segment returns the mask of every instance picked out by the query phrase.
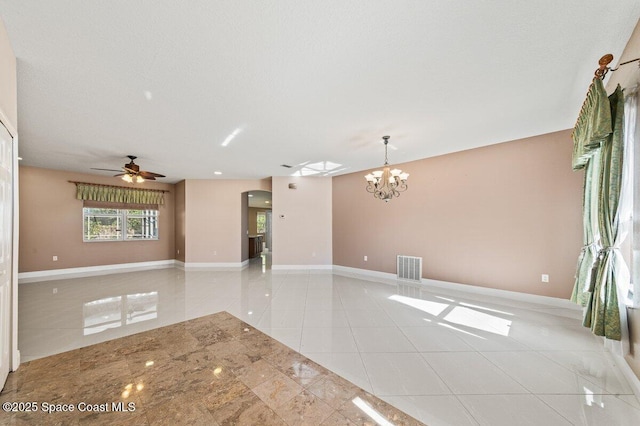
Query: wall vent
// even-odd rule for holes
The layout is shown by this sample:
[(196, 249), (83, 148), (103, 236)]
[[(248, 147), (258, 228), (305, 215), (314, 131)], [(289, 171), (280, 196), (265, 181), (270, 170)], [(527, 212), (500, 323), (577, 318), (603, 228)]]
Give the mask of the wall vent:
[(422, 268), (422, 257), (407, 256), (401, 255), (397, 255), (397, 278), (402, 280), (406, 280), (416, 282), (421, 282)]

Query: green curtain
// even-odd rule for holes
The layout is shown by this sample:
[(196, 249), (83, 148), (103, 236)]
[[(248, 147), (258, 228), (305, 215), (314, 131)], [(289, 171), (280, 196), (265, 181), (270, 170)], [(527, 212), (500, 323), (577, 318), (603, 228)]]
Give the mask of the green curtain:
[(618, 246), (620, 201), (623, 172), (624, 150), (624, 137), (623, 133), (624, 119), (624, 99), (622, 90), (619, 85), (615, 92), (609, 97), (612, 121), (612, 132), (605, 140), (601, 148), (600, 164), (601, 170), (599, 182), (598, 207), (598, 225), (602, 247), (599, 253), (595, 269), (595, 277), (585, 315), (584, 325), (590, 327), (593, 333), (614, 340), (621, 340), (621, 322), (617, 291), (620, 268), (625, 265)]
[(583, 194), (583, 246), (580, 253), (576, 270), (574, 289), (571, 298), (572, 301), (584, 307), (588, 304), (593, 277), (592, 271), (595, 265), (600, 247), (600, 242), (598, 226), (598, 199), (597, 195), (599, 187), (600, 159), (600, 150), (596, 150), (585, 167)]
[(600, 171), (600, 150), (604, 140), (612, 132), (611, 111), (610, 103), (603, 84), (599, 78), (594, 78), (590, 86), (572, 135), (574, 143), (572, 166), (574, 171), (585, 169), (583, 192), (583, 245), (578, 259), (573, 290), (571, 300), (583, 306), (588, 305), (593, 278), (592, 273), (600, 247), (598, 224), (598, 190)]
[(164, 191), (101, 185), (85, 183), (77, 183), (77, 193), (76, 198), (79, 200), (131, 204), (151, 204), (160, 205), (164, 204)]

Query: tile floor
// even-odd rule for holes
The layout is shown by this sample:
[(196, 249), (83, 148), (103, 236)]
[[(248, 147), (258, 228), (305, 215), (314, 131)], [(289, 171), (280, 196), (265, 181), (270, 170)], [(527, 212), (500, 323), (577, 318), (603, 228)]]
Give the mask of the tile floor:
[(24, 361), (219, 312), (229, 312), (323, 366), (429, 425), (623, 425), (640, 425), (640, 403), (600, 341), (581, 325), (579, 308), (559, 308), (444, 289), (418, 287), (406, 284), (392, 285), (327, 272), (305, 271), (271, 271), (267, 260), (262, 266), (259, 261), (243, 271), (189, 271), (167, 269), (52, 281), (19, 285), (19, 346)]
[(82, 423), (111, 425), (261, 425), (328, 425), (373, 424), (374, 420), (383, 425), (424, 425), (401, 411), (340, 377), (226, 312), (221, 312), (24, 363), (18, 371), (10, 374), (7, 384), (0, 395), (0, 402), (14, 411), (0, 415), (0, 424), (28, 424), (49, 425)]

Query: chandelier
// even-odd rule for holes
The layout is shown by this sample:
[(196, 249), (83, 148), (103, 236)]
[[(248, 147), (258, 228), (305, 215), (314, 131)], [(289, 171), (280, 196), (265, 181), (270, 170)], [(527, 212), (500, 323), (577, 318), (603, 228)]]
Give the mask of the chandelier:
[(387, 202), (394, 197), (400, 197), (400, 192), (404, 192), (408, 187), (406, 183), (409, 174), (403, 172), (399, 169), (390, 169), (388, 162), (388, 158), (387, 147), (390, 136), (383, 136), (385, 148), (385, 161), (383, 170), (377, 170), (364, 176), (368, 183), (366, 189), (369, 193), (373, 193), (375, 198), (383, 200)]

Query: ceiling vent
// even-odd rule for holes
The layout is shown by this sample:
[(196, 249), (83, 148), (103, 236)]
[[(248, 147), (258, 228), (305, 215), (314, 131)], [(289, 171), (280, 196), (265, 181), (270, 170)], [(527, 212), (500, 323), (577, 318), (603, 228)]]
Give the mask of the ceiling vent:
[(290, 168), (294, 167), (293, 166), (285, 164), (282, 164), (281, 167)]

